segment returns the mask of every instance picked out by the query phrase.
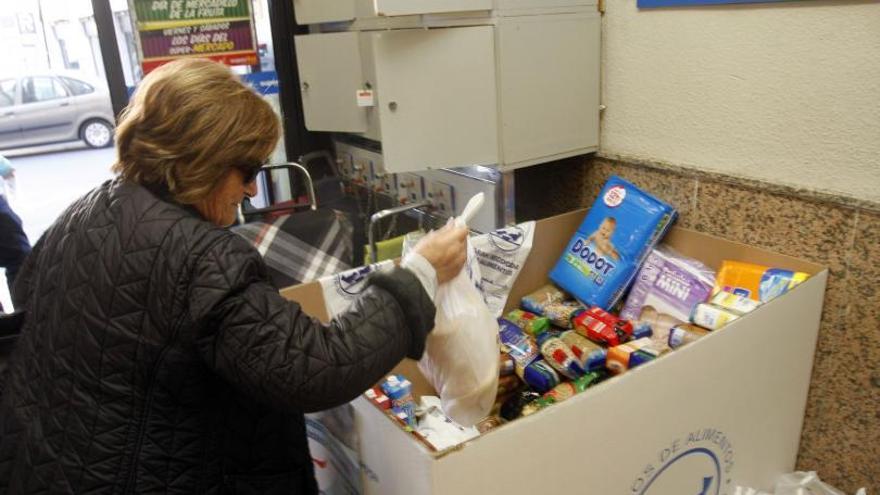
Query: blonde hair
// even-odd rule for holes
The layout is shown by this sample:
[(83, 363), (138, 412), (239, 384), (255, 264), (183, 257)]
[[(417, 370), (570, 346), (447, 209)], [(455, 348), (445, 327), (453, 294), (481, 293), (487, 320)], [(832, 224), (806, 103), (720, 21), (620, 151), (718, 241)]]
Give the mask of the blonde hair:
[(279, 136), (279, 121), (269, 104), (241, 82), (227, 67), (211, 61), (199, 59), (182, 59), (161, 66), (143, 79), (128, 106), (122, 114), (116, 130), (117, 160), (112, 168), (122, 179), (143, 185), (165, 186), (177, 202), (192, 204), (206, 198), (231, 168), (247, 170), (265, 162), (275, 147)]

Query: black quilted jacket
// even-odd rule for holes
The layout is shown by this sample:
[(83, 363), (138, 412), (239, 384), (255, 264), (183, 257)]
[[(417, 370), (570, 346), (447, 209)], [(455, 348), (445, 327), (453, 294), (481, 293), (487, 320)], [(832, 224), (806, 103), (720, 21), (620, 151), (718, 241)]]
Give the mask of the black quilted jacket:
[(413, 274), (403, 269), (375, 277), (354, 309), (326, 328), (304, 314), (296, 303), (284, 300), (267, 281), (265, 265), (256, 251), (240, 237), (201, 219), (195, 211), (163, 200), (141, 186), (108, 181), (72, 205), (38, 243), (17, 279), (16, 306), (28, 311), (22, 337), (13, 353), (0, 408), (0, 493), (17, 494), (49, 493), (313, 493), (317, 491), (305, 434), (303, 413), (338, 405), (355, 398), (405, 357), (420, 357), (435, 308)]

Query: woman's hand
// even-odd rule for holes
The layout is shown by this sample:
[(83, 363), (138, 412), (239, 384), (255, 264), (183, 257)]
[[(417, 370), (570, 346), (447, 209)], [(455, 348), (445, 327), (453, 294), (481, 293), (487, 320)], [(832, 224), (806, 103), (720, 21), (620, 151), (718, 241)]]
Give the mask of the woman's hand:
[(441, 229), (430, 232), (418, 242), (414, 250), (428, 261), (435, 269), (438, 283), (441, 284), (452, 279), (461, 271), (466, 259), (466, 241), (468, 233), (467, 228), (454, 226), (451, 222)]

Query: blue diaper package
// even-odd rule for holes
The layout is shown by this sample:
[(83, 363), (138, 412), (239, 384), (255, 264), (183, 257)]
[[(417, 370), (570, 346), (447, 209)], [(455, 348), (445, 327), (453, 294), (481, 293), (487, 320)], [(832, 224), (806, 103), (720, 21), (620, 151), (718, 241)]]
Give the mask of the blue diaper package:
[(621, 297), (634, 278), (640, 265), (677, 217), (674, 208), (639, 189), (632, 184), (613, 175), (605, 185), (561, 257), (549, 275), (551, 280), (585, 304), (609, 310)]

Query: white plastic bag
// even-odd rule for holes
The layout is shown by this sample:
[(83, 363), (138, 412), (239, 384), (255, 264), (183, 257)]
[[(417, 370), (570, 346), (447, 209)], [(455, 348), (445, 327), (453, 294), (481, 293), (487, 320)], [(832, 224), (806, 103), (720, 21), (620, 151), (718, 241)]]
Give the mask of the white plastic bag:
[(478, 261), (481, 276), (479, 285), (490, 311), (496, 318), (501, 316), (507, 301), (509, 293), (522, 268), (527, 260), (533, 243), (535, 222), (531, 221), (510, 226), (477, 236), (471, 239)]
[[(821, 481), (816, 472), (798, 472), (782, 475), (777, 481), (774, 495), (846, 495), (845, 493)], [(861, 488), (855, 495), (865, 495), (865, 489)]]
[(322, 289), (326, 307), (330, 317), (334, 318), (348, 310), (354, 302), (367, 287), (367, 278), (373, 273), (390, 271), (395, 267), (392, 259), (373, 264), (355, 268), (333, 275), (323, 277), (319, 279)]
[(361, 466), (359, 454), (359, 439), (355, 425), (354, 410), (350, 403), (336, 408), (306, 415), (306, 431), (317, 483), (321, 494), (326, 495), (358, 495), (363, 493), (362, 487)]
[[(454, 279), (439, 286), (435, 299), (436, 313), (434, 330), (428, 335), (425, 352), (418, 365), (422, 373), (434, 387), (440, 396), (443, 412), (458, 424), (467, 427), (474, 425), (489, 414), (497, 393), (499, 362), (498, 324), (488, 308), (476, 284), (480, 279), (479, 267), (473, 245), (468, 241), (466, 266)], [(460, 225), (466, 225), (467, 221), (483, 203), (483, 196), (482, 192), (471, 199), (460, 217), (455, 221)]]
[[(769, 493), (752, 488), (736, 486), (732, 495), (848, 495), (843, 492), (821, 481), (816, 472), (798, 472), (783, 474), (778, 478), (772, 493)], [(862, 488), (854, 495), (866, 495), (866, 488)]]

